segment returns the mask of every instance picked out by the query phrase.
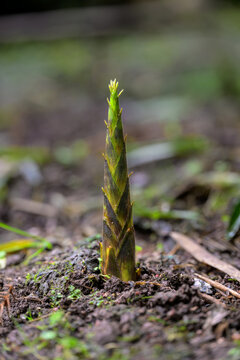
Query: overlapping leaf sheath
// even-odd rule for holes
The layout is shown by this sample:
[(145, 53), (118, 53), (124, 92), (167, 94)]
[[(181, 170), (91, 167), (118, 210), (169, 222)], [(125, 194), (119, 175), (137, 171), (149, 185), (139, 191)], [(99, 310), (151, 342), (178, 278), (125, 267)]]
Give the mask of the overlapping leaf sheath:
[(131, 280), (135, 280), (135, 244), (134, 231), (132, 217), (132, 206), (130, 198), (129, 183), (129, 176), (127, 171), (126, 152), (121, 119), (121, 112), (119, 105), (118, 83), (114, 80), (109, 83), (110, 94), (106, 141), (106, 147), (104, 157), (104, 186), (103, 190), (104, 196), (103, 227), (102, 260), (102, 273), (110, 275), (114, 275), (125, 281)]

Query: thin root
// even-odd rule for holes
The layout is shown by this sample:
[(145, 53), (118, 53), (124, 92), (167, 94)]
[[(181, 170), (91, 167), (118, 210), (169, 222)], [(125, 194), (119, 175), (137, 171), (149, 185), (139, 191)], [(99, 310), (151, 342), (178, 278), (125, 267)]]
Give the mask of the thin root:
[(11, 308), (10, 300), (10, 296), (12, 296), (14, 299), (13, 289), (13, 285), (8, 285), (8, 291), (2, 292), (0, 292), (0, 324), (2, 324), (2, 318), (4, 309), (6, 309), (6, 310), (8, 317), (9, 318), (10, 318)]

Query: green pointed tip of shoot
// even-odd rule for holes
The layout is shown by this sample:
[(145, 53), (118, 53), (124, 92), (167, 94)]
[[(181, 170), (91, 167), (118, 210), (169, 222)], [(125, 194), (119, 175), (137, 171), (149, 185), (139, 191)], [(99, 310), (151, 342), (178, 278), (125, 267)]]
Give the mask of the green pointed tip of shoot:
[(117, 83), (116, 79), (112, 80), (110, 80), (109, 89), (111, 94), (116, 93), (118, 89), (118, 81)]
[(110, 80), (109, 88), (110, 92), (110, 95), (113, 97), (119, 97), (122, 93), (124, 91), (123, 89), (118, 93), (117, 94), (118, 90), (118, 85), (119, 85), (116, 79), (112, 80)]
[(126, 157), (125, 142), (122, 125), (121, 115), (122, 113), (119, 106), (118, 82), (116, 80), (110, 81), (109, 88), (110, 94), (107, 129), (105, 154), (104, 159), (104, 185), (103, 192), (104, 196), (103, 219), (103, 240), (101, 252), (102, 256), (102, 270), (103, 274), (116, 276), (125, 281), (131, 280), (135, 280), (135, 240), (132, 216), (132, 204), (130, 199), (129, 180)]

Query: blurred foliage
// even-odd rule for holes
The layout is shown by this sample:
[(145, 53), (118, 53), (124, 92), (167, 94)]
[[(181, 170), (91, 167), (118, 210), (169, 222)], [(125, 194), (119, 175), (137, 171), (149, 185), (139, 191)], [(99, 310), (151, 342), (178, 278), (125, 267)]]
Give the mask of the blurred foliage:
[(186, 156), (190, 154), (197, 153), (201, 153), (208, 149), (208, 143), (206, 139), (202, 137), (191, 136), (187, 137), (177, 138), (167, 142), (155, 143), (141, 146), (134, 144), (130, 144), (130, 149), (133, 148), (132, 150), (128, 151), (128, 161), (130, 166), (134, 167), (161, 160), (170, 159), (176, 157), (181, 157)]
[(201, 218), (200, 214), (196, 212), (192, 211), (182, 210), (177, 210), (163, 211), (159, 210), (159, 206), (150, 209), (137, 203), (135, 203), (134, 206), (134, 214), (137, 216), (148, 218), (152, 220), (169, 219), (194, 221), (195, 222), (200, 220)]
[(88, 154), (89, 151), (87, 142), (83, 140), (79, 140), (72, 143), (72, 144), (68, 146), (64, 146), (56, 147), (54, 151), (54, 156), (56, 161), (63, 165), (74, 165), (79, 164), (81, 160), (85, 158)]
[[(22, 102), (35, 103), (45, 107), (53, 107), (59, 95), (68, 98), (77, 92), (80, 99), (104, 93), (106, 79), (111, 78), (113, 74), (117, 76), (128, 90), (128, 97), (133, 97), (139, 99), (152, 99), (156, 97), (161, 101), (167, 96), (171, 99), (185, 99), (181, 106), (186, 109), (186, 98), (196, 101), (203, 101), (215, 99), (224, 96), (238, 97), (240, 93), (239, 53), (233, 36), (220, 30), (220, 36), (217, 44), (214, 35), (205, 36), (202, 32), (195, 33), (190, 30), (183, 30), (180, 34), (168, 32), (160, 34), (132, 35), (101, 39), (76, 40), (72, 39), (47, 42), (40, 42), (0, 45), (0, 121), (6, 121), (8, 107)], [(227, 13), (222, 20), (219, 14), (219, 22), (231, 22), (232, 13)], [(240, 15), (233, 13), (236, 19), (232, 22), (240, 23)], [(170, 111), (175, 103), (169, 103), (165, 106)], [(186, 58), (186, 52), (190, 52), (191, 56)]]
[(19, 162), (28, 159), (30, 159), (37, 163), (41, 165), (45, 164), (50, 158), (50, 153), (48, 149), (44, 147), (26, 147), (22, 146), (16, 147), (17, 146), (13, 146), (9, 147), (0, 147), (0, 157), (3, 159), (7, 159), (13, 161)]
[(230, 217), (228, 226), (227, 231), (227, 236), (228, 240), (232, 240), (236, 235), (240, 228), (240, 200), (238, 200), (235, 205), (233, 209)]

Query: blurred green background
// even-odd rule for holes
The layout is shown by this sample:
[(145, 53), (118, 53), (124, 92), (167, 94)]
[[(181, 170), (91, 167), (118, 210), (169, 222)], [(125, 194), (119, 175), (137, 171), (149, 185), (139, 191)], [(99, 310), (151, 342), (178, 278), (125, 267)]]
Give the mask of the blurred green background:
[[(231, 115), (237, 105), (240, 91), (240, 71), (239, 67), (240, 49), (239, 37), (240, 27), (240, 9), (229, 2), (189, 1), (179, 2), (172, 0), (147, 2), (137, 1), (111, 6), (103, 2), (104, 6), (86, 7), (58, 10), (53, 2), (48, 3), (49, 8), (54, 10), (37, 13), (2, 16), (0, 23), (0, 128), (11, 130), (9, 137), (3, 140), (8, 143), (29, 143), (49, 145), (95, 134), (102, 126), (102, 119), (106, 117), (106, 105), (104, 101), (108, 93), (107, 86), (109, 80), (116, 77), (125, 91), (121, 99), (126, 115), (126, 124), (145, 123), (154, 124), (153, 134), (147, 134), (148, 138), (160, 136), (160, 132), (156, 135), (157, 122), (174, 122), (191, 117), (193, 123), (199, 116), (204, 124), (204, 118), (211, 116), (208, 122), (228, 109), (221, 109), (223, 100), (232, 106)], [(38, 9), (29, 4), (30, 10), (47, 9), (47, 4), (41, 1)], [(209, 103), (212, 108), (205, 117), (205, 111)], [(83, 2), (73, 2), (69, 5), (87, 5)], [(66, 7), (63, 1), (58, 7)], [(27, 10), (27, 1), (23, 10)]]
[[(107, 118), (108, 82), (116, 77), (124, 91), (121, 97), (124, 127), (128, 135), (128, 150), (140, 149), (144, 146), (166, 141), (172, 143), (158, 150), (160, 159), (151, 158), (152, 152), (144, 164), (154, 161), (154, 168), (149, 171), (136, 171), (132, 181), (137, 189), (156, 183), (157, 188), (145, 196), (162, 200), (161, 196), (174, 187), (189, 176), (202, 172), (216, 169), (222, 171), (238, 171), (240, 167), (238, 158), (240, 143), (239, 139), (240, 51), (240, 9), (238, 1), (177, 0), (161, 1), (136, 1), (118, 1), (22, 2), (12, 8), (9, 3), (3, 7), (0, 22), (0, 153), (5, 163), (1, 167), (1, 196), (6, 199), (6, 187), (12, 167), (6, 169), (6, 159), (22, 162), (29, 158), (39, 166), (48, 162), (68, 167), (61, 176), (57, 170), (45, 168), (31, 190), (27, 190), (19, 185), (13, 191), (13, 195), (38, 200), (50, 202), (49, 192), (69, 193), (69, 187), (75, 192), (93, 184), (94, 193), (98, 193), (102, 180), (102, 161), (101, 154), (104, 149), (105, 127), (103, 120)], [(181, 151), (173, 141), (187, 138), (191, 142), (186, 142), (184, 151), (191, 155), (199, 144), (191, 140), (197, 137), (214, 145), (204, 158), (193, 158), (190, 163), (169, 163), (158, 166), (158, 160), (177, 157)], [(132, 168), (138, 167), (145, 147), (142, 152), (132, 154)], [(43, 196), (35, 189), (44, 177), (46, 182)], [(169, 194), (165, 199), (168, 209), (172, 200)], [(27, 168), (25, 177), (32, 171)], [(240, 181), (236, 179), (238, 192)], [(181, 207), (187, 209), (185, 202)], [(227, 199), (232, 199), (229, 193)]]

